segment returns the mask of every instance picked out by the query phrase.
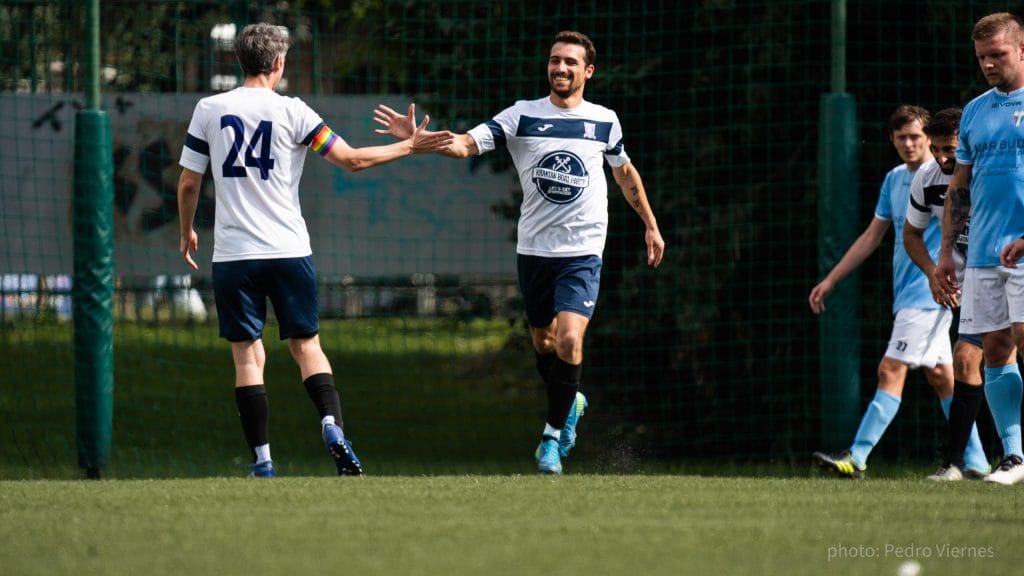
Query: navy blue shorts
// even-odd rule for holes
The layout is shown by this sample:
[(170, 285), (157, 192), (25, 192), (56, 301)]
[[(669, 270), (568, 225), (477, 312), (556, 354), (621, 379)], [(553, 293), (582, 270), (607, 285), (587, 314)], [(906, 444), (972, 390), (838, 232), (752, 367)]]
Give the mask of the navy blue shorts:
[(966, 342), (978, 348), (983, 348), (981, 334), (972, 334), (958, 333), (958, 340)]
[(953, 318), (952, 322), (953, 326), (957, 328), (956, 337), (956, 341), (964, 341), (979, 348), (982, 348), (982, 340), (980, 334), (961, 333), (959, 329), (961, 327), (960, 318), (960, 308), (958, 307), (953, 309)]
[(601, 258), (592, 255), (575, 257), (539, 257), (519, 254), (517, 258), (518, 278), (529, 324), (533, 327), (541, 328), (549, 326), (559, 312), (570, 311), (591, 319), (598, 297), (602, 264)]
[(262, 338), (267, 312), (267, 298), (271, 302), (279, 327), (280, 339), (312, 337), (319, 332), (318, 303), (315, 267), (311, 256), (306, 257), (222, 262), (213, 262), (212, 277), (219, 324), (220, 336), (233, 343)]

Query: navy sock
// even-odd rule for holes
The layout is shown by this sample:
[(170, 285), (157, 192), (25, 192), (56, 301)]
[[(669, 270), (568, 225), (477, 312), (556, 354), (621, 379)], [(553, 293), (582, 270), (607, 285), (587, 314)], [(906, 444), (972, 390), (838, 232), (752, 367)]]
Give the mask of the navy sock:
[(954, 385), (954, 392), (949, 410), (948, 451), (945, 459), (950, 462), (964, 469), (964, 455), (984, 394), (984, 386), (973, 386), (957, 380)]
[(574, 365), (565, 362), (556, 356), (550, 369), (547, 384), (548, 409), (547, 422), (551, 427), (561, 430), (564, 426), (578, 389), (582, 370), (582, 364)]
[(340, 399), (334, 383), (333, 375), (329, 373), (320, 373), (308, 377), (303, 383), (308, 395), (315, 405), (321, 420), (326, 416), (333, 416), (337, 426), (343, 428)]
[(536, 363), (536, 368), (542, 379), (546, 383), (548, 382), (550, 375), (551, 368), (557, 358), (557, 354), (554, 352), (550, 352), (542, 354), (535, 351)]
[(246, 440), (255, 462), (255, 448), (269, 443), (268, 423), (269, 419), (269, 407), (266, 389), (264, 385), (235, 387), (235, 399), (243, 430)]

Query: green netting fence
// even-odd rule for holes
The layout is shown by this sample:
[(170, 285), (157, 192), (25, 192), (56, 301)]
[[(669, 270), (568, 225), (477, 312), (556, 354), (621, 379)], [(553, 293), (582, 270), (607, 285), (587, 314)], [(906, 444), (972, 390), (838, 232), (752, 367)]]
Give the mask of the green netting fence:
[[(803, 469), (811, 450), (841, 448), (835, 438), (854, 433), (845, 420), (835, 434), (823, 405), (822, 350), (859, 350), (852, 381), (860, 405), (839, 407), (858, 418), (871, 394), (891, 323), (891, 236), (850, 282), (846, 303), (857, 311), (852, 323), (827, 332), (841, 340), (821, 346), (822, 321), (810, 314), (805, 298), (829, 261), (847, 248), (824, 221), (852, 221), (857, 234), (870, 220), (882, 177), (898, 161), (884, 126), (895, 105), (912, 102), (934, 110), (963, 103), (986, 88), (975, 63), (970, 35), (974, 20), (992, 11), (1021, 9), (1018, 2), (852, 2), (845, 10), (845, 91), (855, 104), (858, 163), (853, 194), (839, 215), (819, 203), (821, 101), (833, 89), (833, 2), (589, 2), (361, 1), (225, 2), (100, 1), (102, 107), (111, 121), (114, 203), (114, 405), (111, 474), (123, 476), (180, 476), (237, 473), (247, 457), (231, 394), (232, 366), (227, 344), (218, 339), (209, 273), (213, 212), (212, 182), (206, 183), (199, 209), (201, 271), (189, 275), (177, 254), (176, 165), (192, 108), (199, 98), (240, 83), (230, 41), (242, 25), (260, 20), (286, 25), (293, 34), (282, 92), (305, 99), (353, 146), (381, 143), (371, 117), (378, 102), (400, 109), (412, 100), (437, 126), (465, 132), (515, 101), (546, 95), (545, 64), (551, 37), (562, 28), (585, 31), (598, 45), (597, 71), (585, 96), (619, 112), (627, 150), (642, 175), (667, 245), (666, 260), (656, 272), (644, 266), (643, 226), (613, 185), (601, 301), (588, 333), (583, 384), (592, 404), (582, 426), (575, 471), (628, 472), (709, 462), (774, 463)], [(463, 161), (421, 156), (351, 176), (311, 157), (301, 193), (320, 274), (324, 345), (338, 375), (347, 429), (370, 473), (529, 472), (544, 404), (515, 283), (514, 230), (521, 192), (505, 151)], [(61, 477), (76, 474), (72, 227), (75, 117), (84, 104), (85, 2), (2, 0), (0, 18), (0, 477)], [(272, 447), (282, 474), (330, 473), (317, 438), (317, 419), (273, 325), (267, 335)], [(931, 462), (941, 439), (942, 412), (923, 379), (914, 373), (907, 384), (904, 407), (872, 457), (897, 464)], [(991, 452), (999, 445), (983, 415), (982, 430)]]

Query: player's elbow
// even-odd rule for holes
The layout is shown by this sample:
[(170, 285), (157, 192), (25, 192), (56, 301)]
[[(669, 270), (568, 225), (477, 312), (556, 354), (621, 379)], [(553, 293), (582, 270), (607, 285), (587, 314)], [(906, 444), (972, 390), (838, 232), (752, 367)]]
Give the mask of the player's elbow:
[(342, 164), (342, 167), (347, 171), (353, 173), (361, 171), (366, 169), (370, 167), (369, 163), (363, 162), (357, 159), (350, 159)]

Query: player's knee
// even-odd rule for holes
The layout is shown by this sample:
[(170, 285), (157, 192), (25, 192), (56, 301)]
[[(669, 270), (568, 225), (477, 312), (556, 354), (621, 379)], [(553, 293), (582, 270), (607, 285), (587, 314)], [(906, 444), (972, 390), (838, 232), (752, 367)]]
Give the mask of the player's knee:
[(569, 331), (559, 335), (555, 347), (559, 356), (563, 358), (572, 358), (577, 356), (582, 350), (582, 335), (575, 332)]
[(316, 336), (307, 338), (293, 338), (289, 339), (289, 349), (293, 357), (298, 360), (313, 355), (322, 354), (318, 339)]
[(901, 369), (902, 365), (898, 366), (894, 361), (889, 361), (888, 359), (884, 359), (880, 363), (877, 370), (877, 376), (880, 382), (885, 382), (900, 378), (902, 373)]
[(543, 354), (551, 352), (555, 350), (555, 339), (548, 335), (542, 335), (534, 334), (532, 337), (532, 342), (535, 350), (539, 353)]
[(936, 393), (938, 393), (940, 397), (944, 397), (951, 393), (952, 394), (953, 382), (948, 380), (948, 377), (943, 377), (942, 373), (930, 372), (927, 375), (926, 380)]
[(980, 350), (974, 349), (970, 347), (963, 347), (954, 351), (954, 375), (957, 380), (966, 381), (971, 381), (981, 373), (982, 357)]

